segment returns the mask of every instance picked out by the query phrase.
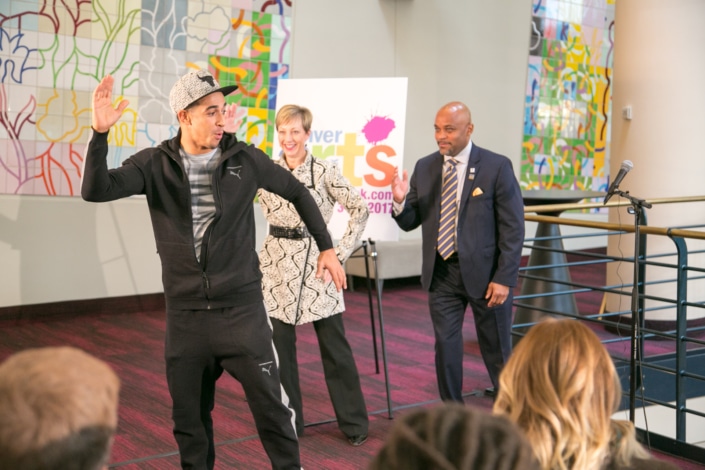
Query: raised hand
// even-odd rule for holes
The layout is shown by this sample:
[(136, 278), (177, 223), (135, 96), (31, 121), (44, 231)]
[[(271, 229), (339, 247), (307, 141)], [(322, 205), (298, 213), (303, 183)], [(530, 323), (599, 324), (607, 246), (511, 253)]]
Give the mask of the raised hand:
[(236, 133), (239, 129), (243, 121), (244, 116), (240, 115), (238, 119), (238, 112), (237, 114), (238, 106), (235, 104), (227, 104), (224, 116), (225, 123), (224, 127), (224, 131), (232, 134)]
[(395, 173), (391, 183), (391, 187), (394, 201), (400, 203), (404, 201), (409, 186), (408, 181), (408, 172), (404, 170), (400, 179), (399, 171), (398, 166), (395, 170)]
[(92, 122), (92, 126), (95, 131), (101, 133), (108, 132), (110, 128), (117, 122), (128, 105), (129, 101), (123, 100), (118, 104), (117, 108), (113, 107), (112, 98), (112, 91), (114, 83), (114, 79), (111, 75), (106, 75), (95, 89), (93, 93)]

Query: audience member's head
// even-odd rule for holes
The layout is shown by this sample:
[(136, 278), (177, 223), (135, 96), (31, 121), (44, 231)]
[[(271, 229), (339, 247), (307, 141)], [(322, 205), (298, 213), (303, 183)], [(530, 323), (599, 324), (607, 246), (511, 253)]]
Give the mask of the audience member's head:
[(117, 422), (118, 397), (120, 384), (117, 376), (107, 364), (80, 350), (69, 347), (52, 347), (26, 350), (12, 355), (0, 365), (0, 468), (31, 470), (95, 470), (106, 467)]
[(611, 461), (620, 465), (628, 465), (632, 458), (644, 458), (648, 455), (635, 440), (633, 426), (627, 421), (612, 421), (611, 417), (617, 410), (621, 397), (621, 388), (616, 370), (608, 353), (595, 333), (583, 323), (575, 320), (563, 320), (547, 319), (531, 328), (515, 349), (500, 376), (500, 386), (494, 407), (495, 413), (505, 415), (520, 426), (528, 438), (543, 469), (599, 469)]
[(416, 410), (396, 419), (383, 447), (371, 463), (369, 470), (423, 470), (427, 469), (450, 470), (518, 470), (539, 468), (533, 456), (531, 448), (519, 429), (507, 419), (457, 403), (447, 402), (435, 407)]

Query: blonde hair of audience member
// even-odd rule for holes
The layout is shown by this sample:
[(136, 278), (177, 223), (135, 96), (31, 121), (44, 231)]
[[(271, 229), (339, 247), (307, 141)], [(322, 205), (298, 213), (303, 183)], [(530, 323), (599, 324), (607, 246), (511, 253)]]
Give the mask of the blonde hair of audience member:
[(117, 412), (120, 383), (118, 377), (106, 363), (78, 349), (70, 347), (49, 347), (21, 351), (11, 356), (0, 365), (0, 468), (31, 470), (95, 470), (107, 467), (114, 433), (117, 426)]
[(455, 402), (444, 402), (438, 406), (416, 410), (402, 416), (395, 421), (383, 447), (370, 464), (369, 470), (423, 470), (427, 469), (450, 470), (536, 470), (540, 468), (533, 455), (529, 444), (517, 426), (504, 417), (492, 415), (486, 412)]
[(611, 415), (618, 410), (622, 392), (617, 373), (610, 356), (595, 333), (579, 321), (547, 319), (531, 328), (515, 349), (500, 376), (500, 387), (494, 406), (495, 413), (505, 415), (524, 431), (543, 469), (599, 469), (610, 463), (628, 466), (633, 458), (649, 458), (648, 453), (636, 442), (633, 425), (629, 422), (612, 420)]

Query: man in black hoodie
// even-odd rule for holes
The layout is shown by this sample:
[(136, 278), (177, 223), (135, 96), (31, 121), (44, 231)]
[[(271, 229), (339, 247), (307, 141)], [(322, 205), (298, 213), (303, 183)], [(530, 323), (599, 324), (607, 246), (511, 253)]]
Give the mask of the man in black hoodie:
[(281, 387), (272, 340), (272, 332), (262, 298), (261, 277), (255, 243), (254, 198), (259, 187), (278, 194), (294, 205), (320, 250), (317, 276), (324, 282), (333, 282), (338, 289), (346, 287), (345, 275), (318, 207), (308, 191), (297, 179), (254, 146), (239, 142), (235, 136), (224, 132), (225, 96), (237, 89), (236, 85), (221, 87), (208, 70), (191, 71), (179, 79), (170, 92), (170, 106), (177, 116), (180, 128), (176, 137), (138, 152), (123, 162), (120, 168), (109, 170), (107, 166), (108, 132), (129, 104), (124, 100), (114, 107), (112, 101), (113, 78), (107, 75), (93, 92), (92, 136), (87, 150), (81, 192), (86, 201), (103, 202), (139, 194), (146, 196), (161, 264), (167, 312), (165, 356), (167, 379), (173, 407), (174, 432), (184, 469), (213, 469), (215, 457), (211, 412), (214, 405), (215, 382), (224, 370), (241, 382), (262, 443), (275, 470), (300, 468), (298, 441), (286, 395)]

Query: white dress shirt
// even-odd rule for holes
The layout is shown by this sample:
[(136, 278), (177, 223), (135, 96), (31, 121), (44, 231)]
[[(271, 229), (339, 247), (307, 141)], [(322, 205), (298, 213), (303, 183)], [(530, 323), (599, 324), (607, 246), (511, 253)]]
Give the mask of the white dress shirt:
[[(466, 179), (465, 176), (469, 159), (469, 157), (472, 147), (472, 141), (469, 141), (467, 146), (456, 155), (452, 157), (458, 161), (456, 168), (458, 182), (457, 194), (458, 202), (462, 193), (464, 184)], [(403, 209), (406, 198), (400, 203), (393, 201), (393, 212), (396, 217)], [(444, 156), (444, 169), (446, 163), (452, 156)], [(457, 220), (458, 214), (456, 211), (456, 229), (457, 227)]]

